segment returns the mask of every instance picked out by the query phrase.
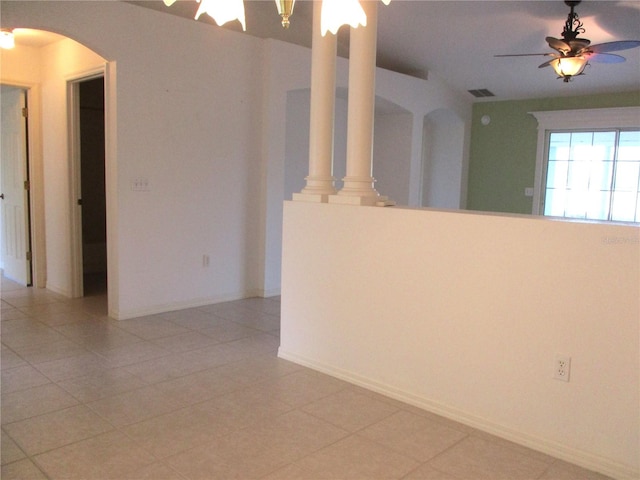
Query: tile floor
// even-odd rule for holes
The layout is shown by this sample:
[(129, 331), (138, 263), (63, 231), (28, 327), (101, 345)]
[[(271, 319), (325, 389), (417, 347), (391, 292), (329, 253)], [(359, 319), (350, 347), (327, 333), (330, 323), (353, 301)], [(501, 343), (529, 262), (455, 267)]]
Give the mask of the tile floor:
[(531, 479), (594, 480), (606, 477), (497, 438), (277, 358), (279, 339), (279, 299), (247, 299), (123, 321), (107, 319), (105, 296), (96, 295), (70, 300), (44, 290), (21, 287), (3, 278), (1, 299), (2, 379), (2, 479), (44, 479), (191, 480), (236, 479), (412, 479), (527, 480)]

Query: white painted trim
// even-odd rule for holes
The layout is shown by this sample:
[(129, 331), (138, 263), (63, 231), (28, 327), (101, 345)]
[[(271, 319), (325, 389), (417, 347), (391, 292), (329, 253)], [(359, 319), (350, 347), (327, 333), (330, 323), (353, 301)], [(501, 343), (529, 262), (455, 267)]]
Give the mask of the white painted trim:
[(278, 296), (282, 295), (281, 294), (281, 289), (277, 288), (279, 289), (273, 289), (267, 290), (261, 289), (257, 291), (257, 294), (252, 296), (253, 297), (268, 298)]
[(31, 220), (32, 281), (34, 288), (45, 288), (47, 280), (46, 269), (46, 247), (44, 201), (44, 179), (42, 147), (41, 112), (41, 89), (39, 84), (19, 81), (13, 81), (9, 79), (2, 79), (2, 84), (18, 87), (27, 91), (27, 106), (29, 110), (28, 127), (29, 175), (31, 186), (30, 198)]
[(105, 78), (105, 66), (101, 66), (66, 76), (67, 88), (68, 149), (69, 155), (69, 193), (70, 223), (70, 272), (71, 298), (83, 297), (83, 273), (82, 224), (82, 211), (76, 200), (81, 199), (80, 135), (79, 102), (79, 83), (96, 78)]
[(535, 117), (538, 122), (538, 133), (532, 214), (541, 216), (543, 212), (542, 203), (544, 196), (544, 181), (546, 174), (546, 166), (544, 160), (548, 145), (548, 130), (569, 130), (640, 127), (640, 107), (621, 107), (617, 108), (609, 108), (527, 112)]
[(633, 480), (638, 478), (640, 473), (625, 465), (611, 461), (606, 458), (568, 447), (563, 444), (547, 440), (514, 430), (481, 417), (476, 416), (421, 396), (386, 385), (348, 371), (342, 370), (284, 350), (280, 348), (278, 352), (278, 357), (362, 387), (457, 422), (497, 436), (513, 442), (580, 466), (612, 477), (621, 480)]
[(62, 287), (55, 285), (48, 281), (46, 289), (50, 291), (68, 298), (72, 298), (71, 291)]
[(546, 129), (561, 129), (570, 130), (577, 129), (619, 127), (635, 127), (640, 126), (640, 107), (621, 107), (617, 108), (582, 109), (574, 110), (544, 111), (538, 111), (528, 112), (538, 120), (539, 128)]
[(70, 297), (75, 298), (83, 296), (82, 255), (82, 231), (81, 208), (77, 203), (77, 199), (81, 198), (80, 152), (79, 93), (78, 80), (67, 80), (67, 97), (68, 147), (69, 199), (70, 239), (69, 249), (70, 255), (69, 273), (70, 277)]
[(180, 302), (175, 302), (137, 309), (131, 309), (123, 311), (113, 311), (113, 316), (110, 312), (110, 317), (119, 320), (125, 320), (145, 316), (192, 308), (245, 299), (255, 297), (255, 295), (241, 294), (229, 294), (227, 295), (207, 297)]
[(105, 180), (107, 237), (107, 267), (108, 312), (109, 316), (117, 315), (119, 300), (119, 291), (118, 208), (118, 171), (117, 142), (117, 70), (115, 61), (106, 63), (104, 71), (105, 89)]

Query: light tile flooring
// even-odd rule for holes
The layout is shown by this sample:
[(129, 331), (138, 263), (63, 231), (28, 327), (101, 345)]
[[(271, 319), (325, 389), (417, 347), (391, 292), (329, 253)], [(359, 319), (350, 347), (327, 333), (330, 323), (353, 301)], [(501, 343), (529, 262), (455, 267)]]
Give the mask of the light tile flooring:
[(3, 278), (2, 283), (2, 479), (116, 479), (120, 480), (213, 479), (452, 479), (527, 480), (532, 479), (593, 480), (605, 477), (519, 446), (277, 358), (279, 339), (279, 299), (247, 299), (123, 321), (107, 319), (104, 295), (69, 300), (44, 290), (21, 287)]

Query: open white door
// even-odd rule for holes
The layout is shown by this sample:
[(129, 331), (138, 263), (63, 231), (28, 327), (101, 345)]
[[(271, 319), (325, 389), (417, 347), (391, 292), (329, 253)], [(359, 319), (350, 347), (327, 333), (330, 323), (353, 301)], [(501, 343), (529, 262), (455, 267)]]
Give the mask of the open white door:
[(29, 225), (27, 134), (26, 115), (26, 92), (21, 89), (2, 85), (0, 93), (1, 115), (0, 160), (1, 212), (0, 216), (2, 241), (0, 253), (5, 276), (23, 285), (31, 285), (31, 271)]

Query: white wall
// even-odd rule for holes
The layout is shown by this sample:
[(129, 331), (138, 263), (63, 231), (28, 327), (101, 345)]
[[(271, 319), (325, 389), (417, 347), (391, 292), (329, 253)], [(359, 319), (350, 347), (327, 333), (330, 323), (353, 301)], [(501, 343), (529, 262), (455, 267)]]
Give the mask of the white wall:
[(422, 206), (436, 208), (460, 209), (465, 207), (466, 189), (466, 180), (464, 158), (464, 145), (465, 125), (459, 118), (450, 111), (445, 109), (432, 112), (424, 118), (423, 181), (423, 199)]
[(293, 193), (300, 192), (306, 185), (305, 178), (309, 173), (309, 130), (310, 108), (310, 89), (288, 91), (287, 98), (286, 123), (286, 135), (284, 199), (291, 199)]
[(70, 193), (70, 174), (68, 138), (67, 81), (81, 77), (105, 64), (104, 59), (73, 40), (65, 39), (40, 49), (42, 108), (42, 142), (45, 147), (43, 152), (45, 206), (45, 238), (47, 249), (47, 288), (67, 296), (72, 296), (71, 275), (71, 211), (73, 203)]
[(0, 83), (19, 86), (27, 90), (27, 99), (29, 111), (28, 133), (31, 192), (32, 267), (33, 273), (32, 277), (33, 285), (40, 288), (46, 286), (46, 260), (44, 208), (43, 165), (41, 110), (41, 89), (40, 85), (41, 69), (40, 53), (39, 49), (30, 47), (22, 47), (9, 50), (0, 49)]
[[(563, 222), (533, 217), (518, 217), (390, 208), (373, 208), (287, 202), (285, 208), (281, 342), (280, 356), (329, 373), (565, 459), (619, 478), (637, 478), (640, 411), (639, 321), (640, 237), (639, 227)], [(556, 353), (572, 357), (570, 383), (552, 379)]]
[[(287, 93), (310, 88), (310, 51), (302, 47), (259, 38), (120, 2), (104, 1), (3, 1), (2, 26), (45, 29), (68, 36), (93, 50), (108, 62), (108, 90), (114, 94), (107, 101), (107, 114), (113, 129), (108, 138), (114, 161), (108, 164), (108, 210), (110, 315), (123, 318), (252, 295), (272, 295), (280, 293), (282, 210), (285, 188)], [(376, 94), (421, 119), (433, 109), (446, 108), (470, 122), (471, 104), (435, 78), (427, 81), (378, 69)], [(414, 120), (409, 165), (409, 204), (420, 202), (421, 138)], [(55, 271), (62, 271), (66, 255), (58, 256), (66, 241), (63, 235), (52, 239)], [(348, 83), (348, 61), (338, 58), (337, 86), (343, 90)], [(132, 191), (135, 178), (148, 178), (149, 192)], [(336, 151), (336, 177), (341, 180), (344, 162), (342, 151)], [(336, 139), (347, 138), (341, 116), (336, 116)], [(202, 255), (210, 256), (210, 267), (202, 267)], [(68, 214), (55, 210), (63, 226)], [(340, 97), (335, 112), (343, 111)], [(56, 288), (63, 292), (67, 286), (62, 282)], [(63, 181), (53, 187), (61, 192)]]
[[(117, 130), (112, 139), (116, 148), (117, 174), (112, 185), (117, 222), (110, 231), (116, 232), (117, 271), (109, 272), (116, 280), (118, 301), (111, 311), (111, 315), (121, 318), (186, 306), (254, 295), (259, 292), (258, 270), (262, 192), (260, 186), (261, 151), (261, 40), (120, 2), (3, 2), (3, 26), (42, 28), (67, 35), (92, 48), (118, 67), (113, 104), (117, 101)], [(63, 235), (51, 239), (47, 246), (52, 253), (52, 274), (62, 268), (69, 248)], [(47, 212), (47, 219), (62, 231), (67, 220), (65, 211)], [(133, 192), (132, 181), (140, 177), (149, 179), (150, 192)], [(58, 183), (45, 186), (52, 194), (61, 195), (67, 174)], [(65, 158), (56, 157), (56, 165), (46, 165), (49, 172), (58, 174)], [(210, 268), (201, 266), (204, 253), (210, 256)], [(55, 282), (50, 285), (64, 292), (65, 285), (56, 286)], [(65, 135), (54, 148), (63, 147)], [(60, 115), (64, 117), (64, 105), (59, 104)]]
[[(285, 172), (287, 160), (287, 148), (292, 148), (291, 143), (297, 143), (296, 139), (288, 139), (287, 124), (289, 93), (308, 89), (310, 85), (310, 53), (308, 49), (273, 40), (266, 40), (264, 47), (263, 60), (265, 68), (263, 76), (263, 94), (262, 109), (263, 130), (261, 151), (262, 155), (262, 180), (261, 188), (263, 195), (261, 223), (260, 262), (259, 266), (262, 291), (263, 296), (280, 294), (282, 246), (282, 203), (285, 198), (286, 187), (285, 182)], [(294, 148), (295, 152), (303, 153), (305, 146), (301, 143)], [(304, 128), (306, 124), (300, 123), (297, 128)], [(296, 98), (294, 92), (292, 102)]]
[(377, 113), (375, 117), (374, 130), (373, 163), (373, 176), (376, 180), (375, 187), (381, 194), (387, 196), (398, 205), (409, 205), (409, 200), (411, 155), (412, 137), (412, 115), (408, 112), (402, 113)]
[(34, 82), (38, 82), (40, 78), (40, 49), (33, 47), (24, 46), (8, 50), (0, 49), (0, 59), (2, 63), (2, 68), (0, 72), (2, 77), (2, 83), (24, 85), (28, 85)]

